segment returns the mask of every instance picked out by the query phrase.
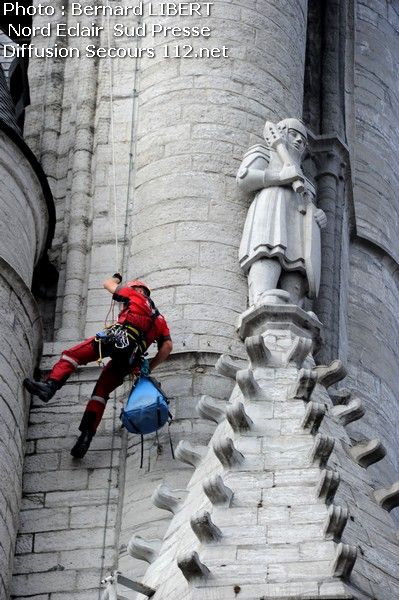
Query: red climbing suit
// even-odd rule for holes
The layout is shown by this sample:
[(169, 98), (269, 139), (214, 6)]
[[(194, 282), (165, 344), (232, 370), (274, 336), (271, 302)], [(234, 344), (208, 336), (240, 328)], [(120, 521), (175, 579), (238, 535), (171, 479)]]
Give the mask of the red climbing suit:
[[(118, 287), (112, 299), (125, 304), (118, 317), (118, 323), (132, 327), (141, 335), (145, 348), (149, 347), (155, 340), (160, 348), (165, 341), (171, 339), (169, 329), (165, 319), (155, 308), (151, 300), (130, 287), (125, 285)], [(132, 370), (132, 366), (125, 360), (120, 360), (116, 357), (109, 361), (102, 370), (86, 408), (79, 429), (82, 431), (87, 430), (95, 433), (104, 412), (110, 393), (123, 383), (124, 379)], [(75, 370), (79, 366), (96, 360), (100, 357), (99, 344), (94, 336), (63, 352), (61, 358), (54, 366), (48, 378), (57, 382), (62, 385)], [(102, 353), (103, 357), (108, 354)]]

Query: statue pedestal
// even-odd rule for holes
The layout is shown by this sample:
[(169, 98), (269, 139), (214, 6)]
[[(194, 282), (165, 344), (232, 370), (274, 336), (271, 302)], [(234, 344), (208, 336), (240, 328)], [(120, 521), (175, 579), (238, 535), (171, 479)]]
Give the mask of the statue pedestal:
[(314, 354), (318, 350), (322, 342), (322, 324), (313, 313), (308, 313), (298, 306), (284, 302), (279, 296), (279, 303), (263, 302), (253, 306), (240, 315), (237, 325), (239, 335), (244, 342), (248, 337), (262, 335), (268, 347), (279, 352), (286, 352), (298, 338), (311, 340), (311, 353)]

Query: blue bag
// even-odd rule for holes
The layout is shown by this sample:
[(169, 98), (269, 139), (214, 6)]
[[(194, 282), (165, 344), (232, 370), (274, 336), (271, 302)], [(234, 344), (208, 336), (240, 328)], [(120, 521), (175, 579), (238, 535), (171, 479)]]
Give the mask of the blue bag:
[(153, 378), (141, 374), (131, 391), (128, 398), (126, 405), (122, 410), (120, 417), (123, 425), (129, 432), (143, 435), (154, 432), (161, 428), (167, 421), (170, 416), (168, 405), (168, 400), (159, 385)]

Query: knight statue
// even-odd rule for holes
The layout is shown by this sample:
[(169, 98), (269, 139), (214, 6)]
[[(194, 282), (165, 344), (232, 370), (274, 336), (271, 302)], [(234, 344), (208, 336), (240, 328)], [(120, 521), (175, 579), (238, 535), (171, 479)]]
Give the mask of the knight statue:
[(320, 283), (321, 254), (320, 249), (320, 231), (326, 224), (326, 214), (315, 206), (315, 188), (303, 174), (301, 164), (307, 145), (307, 132), (305, 126), (296, 118), (287, 118), (276, 124), (266, 122), (264, 133), (265, 144), (258, 144), (250, 148), (244, 157), (237, 175), (237, 182), (241, 190), (256, 193), (247, 215), (239, 252), (240, 265), (248, 277), (250, 306), (263, 303), (280, 289), (289, 293), (291, 303), (301, 306), (306, 296), (313, 298), (317, 296)]

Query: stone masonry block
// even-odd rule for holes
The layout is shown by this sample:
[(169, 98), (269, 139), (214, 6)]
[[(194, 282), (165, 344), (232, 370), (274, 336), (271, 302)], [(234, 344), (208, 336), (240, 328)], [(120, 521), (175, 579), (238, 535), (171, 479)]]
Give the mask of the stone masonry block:
[(28, 589), (31, 595), (34, 595), (52, 592), (61, 592), (65, 590), (65, 588), (73, 589), (76, 576), (76, 571), (71, 571), (67, 572), (63, 571), (56, 571), (48, 573), (35, 573), (22, 575), (18, 575), (13, 578), (13, 585), (12, 592), (14, 596), (25, 596)]
[(323, 536), (323, 528), (322, 524), (311, 524), (291, 525), (288, 529), (285, 523), (280, 524), (276, 523), (268, 525), (267, 536), (267, 542), (271, 544), (293, 544), (315, 540), (317, 541), (321, 541)]
[(88, 474), (84, 471), (59, 471), (51, 472), (44, 473), (26, 473), (24, 479), (24, 488), (27, 493), (44, 492), (48, 492), (74, 490), (80, 490), (86, 488), (88, 483)]
[[(35, 539), (35, 552), (43, 552), (87, 549), (88, 548), (97, 548), (102, 547), (103, 537), (103, 527), (74, 530), (69, 530), (54, 532), (36, 534)], [(112, 544), (112, 536), (108, 541), (108, 545)]]
[(20, 516), (20, 525), (19, 529), (20, 533), (28, 533), (35, 532), (52, 531), (66, 529), (69, 523), (69, 509), (48, 509), (40, 508), (38, 509), (21, 511)]

